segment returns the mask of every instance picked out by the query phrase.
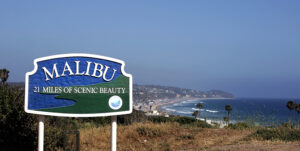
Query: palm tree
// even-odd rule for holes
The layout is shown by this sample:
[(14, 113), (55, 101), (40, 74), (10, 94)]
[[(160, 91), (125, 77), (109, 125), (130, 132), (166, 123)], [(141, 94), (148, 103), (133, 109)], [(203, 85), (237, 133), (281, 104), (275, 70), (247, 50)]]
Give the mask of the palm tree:
[(296, 105), (293, 100), (291, 100), (287, 102), (286, 106), (290, 111), (290, 113), (291, 115), (291, 111), (295, 109), (295, 105)]
[(231, 106), (229, 105), (227, 105), (226, 104), (225, 109), (228, 113), (228, 117), (227, 115), (228, 119), (228, 123), (229, 125), (230, 117), (230, 113), (232, 110)]
[[(199, 103), (195, 106), (199, 109), (201, 109), (203, 108), (203, 105), (200, 103)], [(199, 110), (198, 115), (199, 113), (198, 117), (199, 116), (200, 119), (200, 111), (201, 110)]]
[(224, 117), (225, 124), (226, 122), (228, 127), (228, 121), (229, 121), (228, 117)]
[[(296, 112), (299, 114), (300, 114), (300, 104), (296, 104), (295, 107)], [(299, 118), (300, 118), (300, 117), (299, 116)]]
[(196, 119), (199, 113), (200, 112), (196, 111), (191, 115), (195, 117), (195, 119)]
[(294, 110), (296, 104), (295, 104), (293, 100), (291, 100), (287, 102), (286, 106), (290, 111)]
[(4, 84), (7, 80), (9, 76), (8, 74), (9, 72), (9, 70), (8, 70), (4, 68), (5, 69), (0, 69), (0, 73), (1, 83), (3, 86)]

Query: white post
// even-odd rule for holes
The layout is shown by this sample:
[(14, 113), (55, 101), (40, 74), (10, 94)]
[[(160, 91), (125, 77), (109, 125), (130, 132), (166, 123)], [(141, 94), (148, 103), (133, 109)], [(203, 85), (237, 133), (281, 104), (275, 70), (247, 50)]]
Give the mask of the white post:
[(44, 118), (45, 120), (44, 116), (39, 116), (38, 121), (39, 119), (39, 129), (38, 134), (39, 132), (38, 137), (38, 151), (43, 151), (44, 149)]
[(117, 116), (112, 116), (111, 119), (111, 151), (117, 151)]

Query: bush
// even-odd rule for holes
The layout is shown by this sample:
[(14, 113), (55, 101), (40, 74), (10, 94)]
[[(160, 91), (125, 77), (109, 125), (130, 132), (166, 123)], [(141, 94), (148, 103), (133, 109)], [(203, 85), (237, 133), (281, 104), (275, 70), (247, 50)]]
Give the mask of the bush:
[(176, 122), (182, 125), (185, 124), (191, 124), (196, 122), (197, 120), (193, 118), (187, 117), (173, 116), (175, 117), (168, 117), (156, 116), (154, 117), (149, 117), (148, 120), (154, 123), (161, 123), (172, 122)]
[(172, 122), (172, 119), (171, 121), (172, 117), (168, 117), (156, 116), (151, 117), (151, 116), (147, 119), (150, 121), (154, 123), (161, 123)]
[(73, 131), (77, 129), (77, 121), (71, 118), (46, 116), (48, 117), (45, 117), (45, 139), (44, 146), (45, 150), (54, 151), (65, 148), (66, 147), (66, 143), (68, 138), (66, 134), (69, 131)]
[(161, 123), (172, 122), (176, 122), (180, 124), (181, 125), (187, 125), (200, 127), (205, 128), (212, 128), (212, 126), (204, 121), (197, 120), (193, 118), (187, 117), (173, 116), (175, 117), (168, 117), (156, 116), (154, 117), (149, 117), (148, 120), (154, 123)]
[(292, 129), (281, 127), (282, 128), (278, 128), (266, 129), (267, 128), (260, 129), (255, 132), (248, 137), (252, 138), (259, 138), (265, 140), (274, 140), (291, 141), (299, 141), (300, 139), (300, 129)]
[(24, 95), (23, 91), (21, 91), (16, 87), (11, 87), (7, 85), (0, 85), (0, 142), (1, 150), (35, 150), (37, 147), (37, 121), (35, 116), (25, 113), (24, 108)]
[(243, 122), (239, 122), (234, 124), (230, 124), (229, 123), (228, 128), (232, 129), (236, 129), (241, 130), (250, 128), (250, 127), (247, 123)]
[[(179, 117), (174, 117), (174, 121), (179, 123), (180, 124), (191, 124), (196, 122), (199, 121), (193, 118), (187, 117), (181, 117), (177, 116)], [(198, 122), (202, 122), (204, 121), (200, 121)]]
[(204, 121), (199, 121), (197, 122), (196, 123), (197, 128), (198, 127), (205, 128), (212, 128), (213, 126), (209, 124)]
[[(36, 115), (29, 114), (24, 111), (24, 91), (20, 87), (14, 86), (4, 85), (0, 85), (0, 142), (1, 150), (37, 150), (38, 126), (38, 121)], [(52, 117), (45, 117), (45, 139), (44, 146), (45, 150), (56, 150), (63, 147), (65, 138), (63, 132), (67, 124), (68, 119), (64, 118)]]

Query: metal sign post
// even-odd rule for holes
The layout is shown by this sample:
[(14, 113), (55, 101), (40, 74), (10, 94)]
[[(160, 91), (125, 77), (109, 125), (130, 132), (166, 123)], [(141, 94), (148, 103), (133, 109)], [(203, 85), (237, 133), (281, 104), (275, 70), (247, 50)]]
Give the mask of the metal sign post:
[(116, 151), (117, 149), (117, 116), (112, 116), (111, 119), (111, 151)]
[[(63, 54), (34, 59), (34, 70), (26, 73), (25, 86), (25, 111), (29, 113), (41, 115), (71, 117), (90, 117), (111, 116), (112, 122), (111, 139), (112, 145), (112, 151), (116, 151), (117, 135), (117, 115), (132, 114), (132, 76), (124, 71), (125, 63), (121, 60), (116, 59), (103, 56), (88, 54), (75, 53), (73, 54)], [(44, 116), (39, 116), (39, 141), (38, 145), (39, 151), (43, 151), (44, 141)]]
[(43, 116), (39, 116), (38, 119), (39, 123), (38, 138), (38, 151), (43, 151), (44, 149), (44, 121), (45, 117)]

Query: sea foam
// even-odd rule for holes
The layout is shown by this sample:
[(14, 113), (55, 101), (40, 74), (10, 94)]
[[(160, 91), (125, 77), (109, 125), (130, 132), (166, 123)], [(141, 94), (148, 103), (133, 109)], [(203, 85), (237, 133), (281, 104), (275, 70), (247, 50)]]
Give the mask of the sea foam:
[(176, 111), (177, 113), (182, 114), (193, 114), (193, 112), (185, 111)]
[(210, 110), (205, 110), (208, 112), (215, 113), (219, 112), (220, 111)]

